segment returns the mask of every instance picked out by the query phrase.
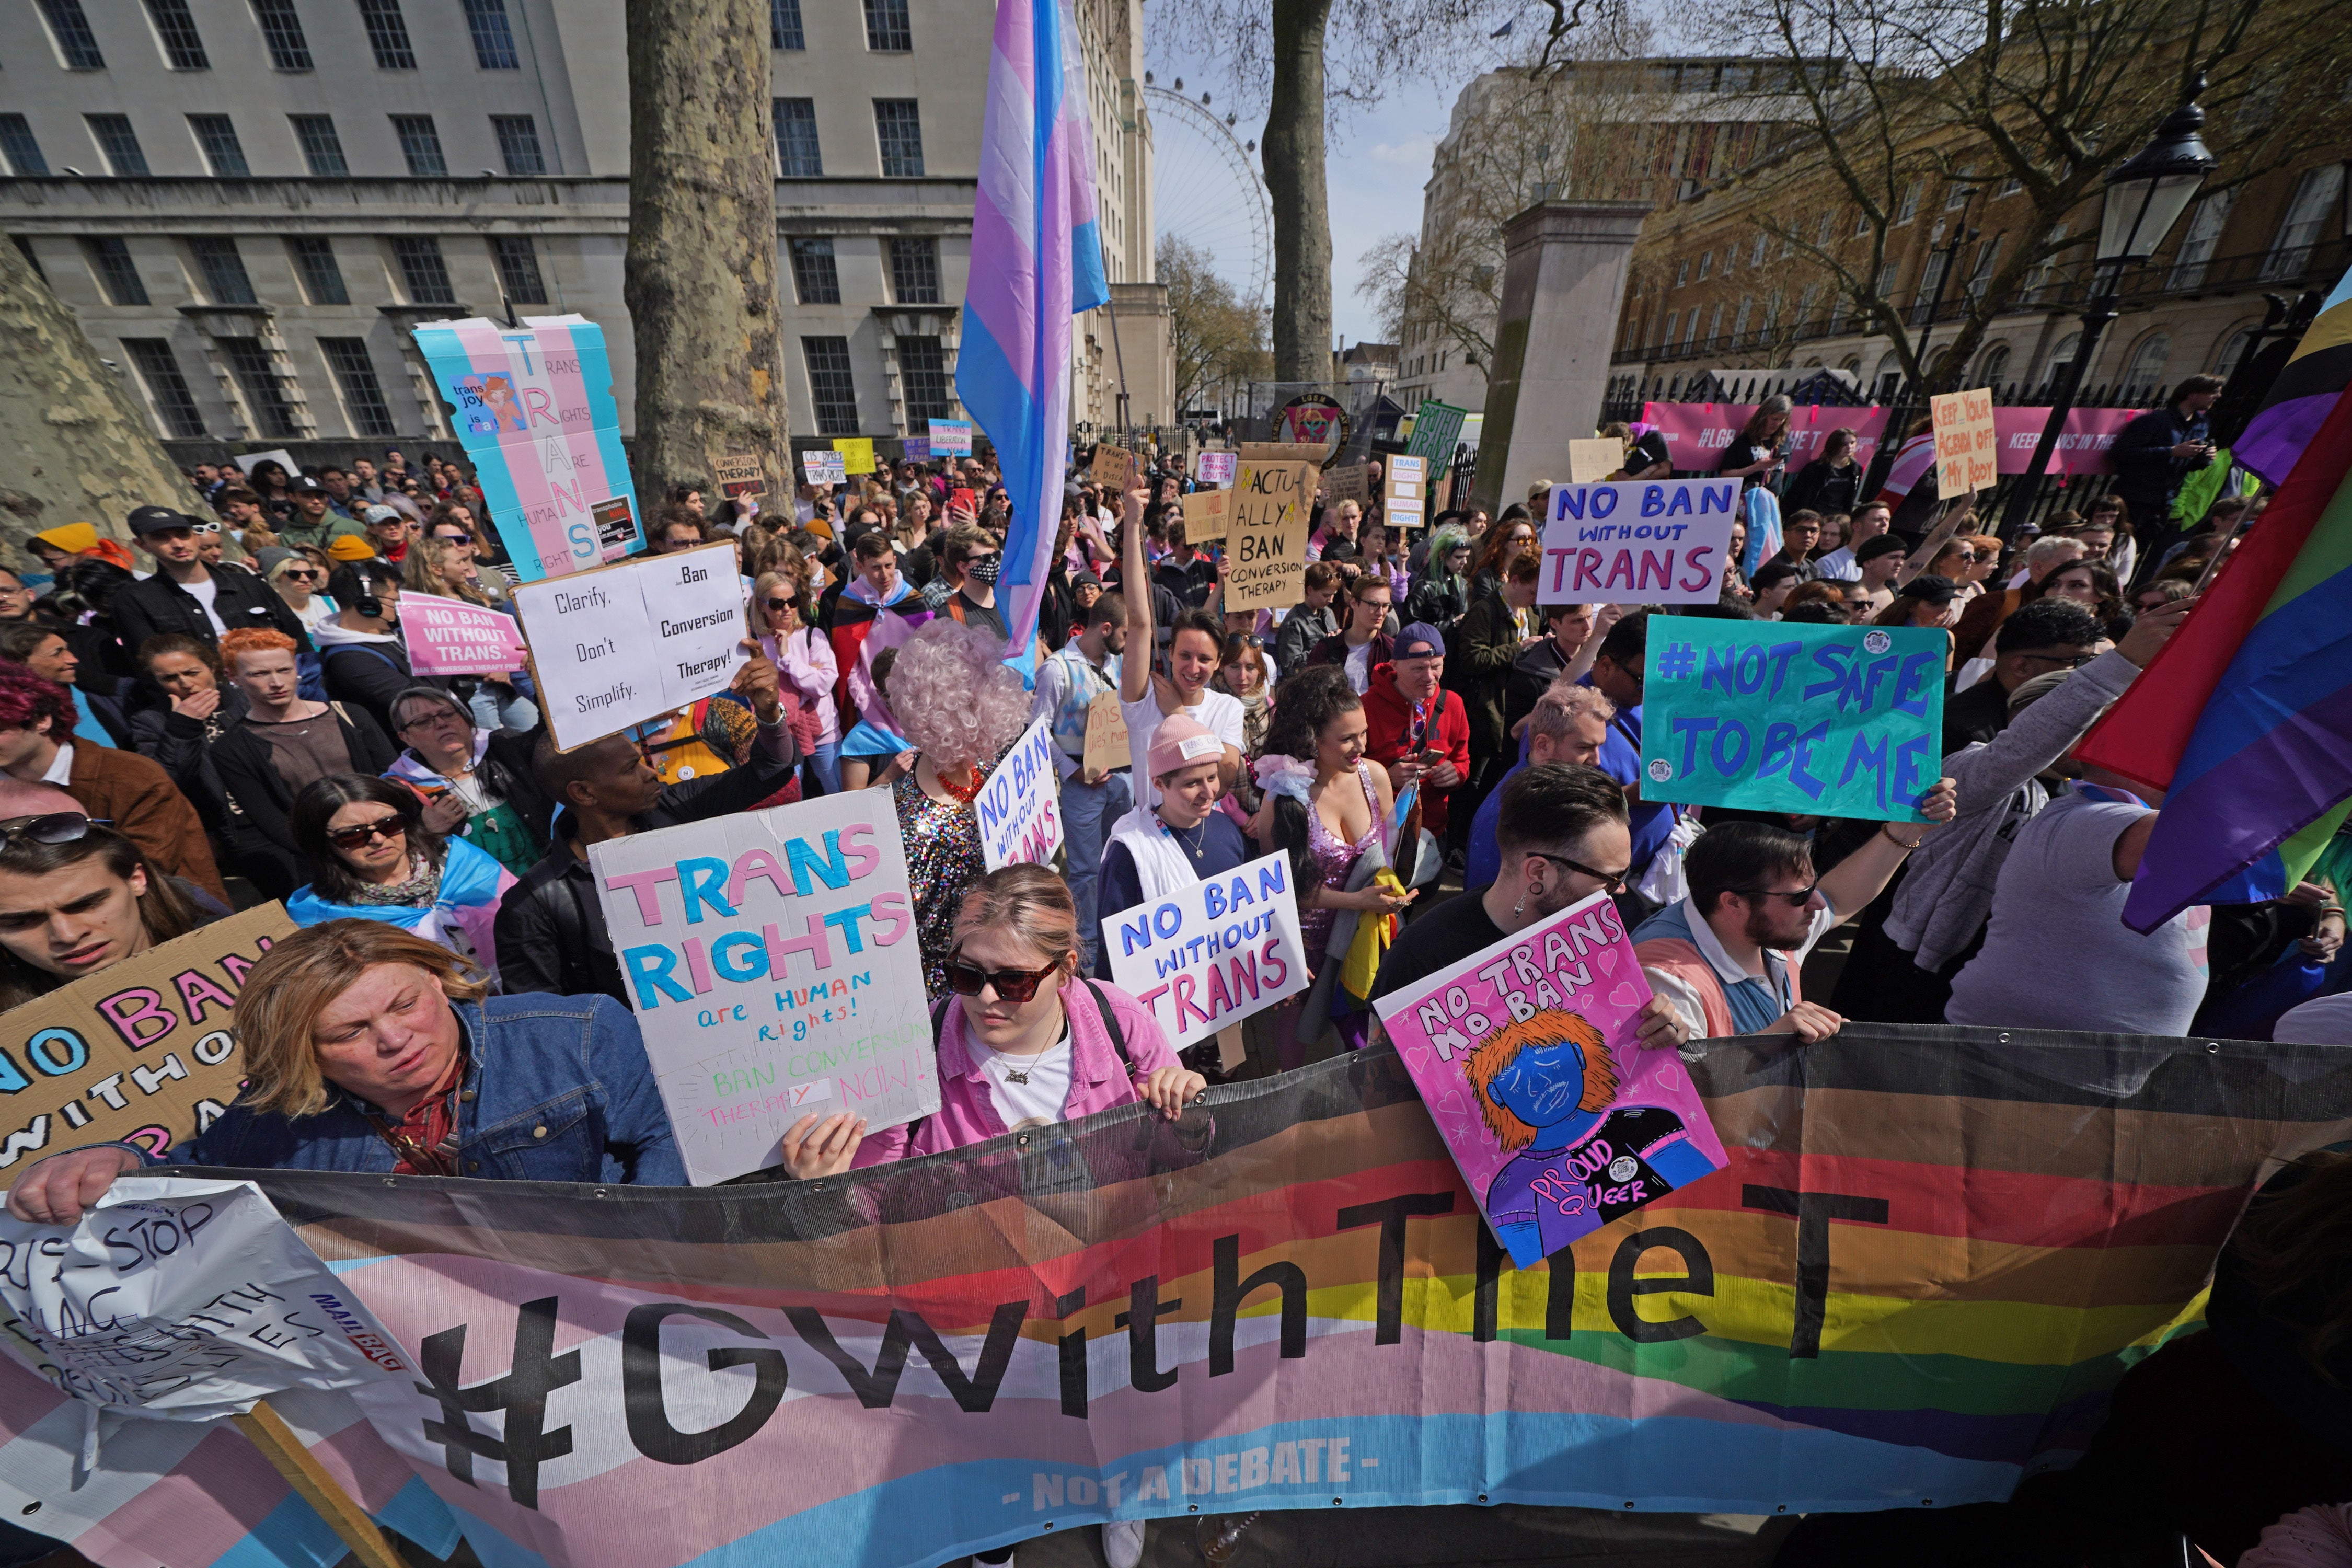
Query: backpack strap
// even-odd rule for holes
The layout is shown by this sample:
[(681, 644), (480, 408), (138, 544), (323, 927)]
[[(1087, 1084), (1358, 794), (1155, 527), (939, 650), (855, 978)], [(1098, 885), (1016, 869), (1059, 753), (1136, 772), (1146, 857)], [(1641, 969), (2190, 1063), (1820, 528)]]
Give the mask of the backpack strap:
[(1131, 1079), (1135, 1065), (1122, 1027), (1102, 990), (1091, 980), (1081, 977), (1080, 983), (1092, 998), (1104, 1024), (1118, 1058)]

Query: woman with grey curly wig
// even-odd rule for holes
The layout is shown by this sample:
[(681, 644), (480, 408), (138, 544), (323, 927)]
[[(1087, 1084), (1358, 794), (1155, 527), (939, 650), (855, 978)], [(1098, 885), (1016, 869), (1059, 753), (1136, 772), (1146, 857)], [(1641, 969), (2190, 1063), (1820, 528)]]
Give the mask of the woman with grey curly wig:
[(892, 787), (906, 851), (928, 992), (935, 997), (945, 993), (944, 966), (952, 944), (953, 921), (965, 893), (985, 870), (974, 802), (1001, 755), (1017, 741), (1031, 721), (1031, 700), (1019, 677), (1003, 663), (1003, 644), (982, 629), (941, 616), (924, 626), (898, 653), (889, 679), (889, 702), (918, 756), (915, 764)]

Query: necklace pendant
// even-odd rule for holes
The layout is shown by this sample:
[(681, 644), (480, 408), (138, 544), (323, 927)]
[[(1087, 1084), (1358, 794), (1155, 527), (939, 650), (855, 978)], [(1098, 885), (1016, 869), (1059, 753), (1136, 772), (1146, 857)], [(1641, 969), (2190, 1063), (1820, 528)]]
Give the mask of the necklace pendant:
[(1025, 1071), (1018, 1071), (1007, 1068), (1005, 1074), (1005, 1078), (1008, 1084), (1026, 1085), (1029, 1081), (1029, 1073)]

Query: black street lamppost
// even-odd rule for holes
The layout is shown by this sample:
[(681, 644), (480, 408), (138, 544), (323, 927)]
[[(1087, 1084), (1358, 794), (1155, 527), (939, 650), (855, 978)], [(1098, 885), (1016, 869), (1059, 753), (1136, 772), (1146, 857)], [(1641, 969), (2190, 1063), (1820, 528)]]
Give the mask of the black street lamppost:
[(2189, 100), (2169, 114), (2146, 146), (2107, 176), (2091, 296), (2080, 319), (2082, 329), (2076, 353), (2059, 374), (2050, 415), (2026, 472), (2010, 496), (2000, 531), (2010, 538), (2030, 516), (2048, 464), (2102, 333), (2116, 318), (2120, 279), (2126, 267), (2148, 261), (2188, 207), (2217, 163), (2200, 139), (2204, 112), (2193, 100), (2205, 88), (2201, 73), (2190, 84)]

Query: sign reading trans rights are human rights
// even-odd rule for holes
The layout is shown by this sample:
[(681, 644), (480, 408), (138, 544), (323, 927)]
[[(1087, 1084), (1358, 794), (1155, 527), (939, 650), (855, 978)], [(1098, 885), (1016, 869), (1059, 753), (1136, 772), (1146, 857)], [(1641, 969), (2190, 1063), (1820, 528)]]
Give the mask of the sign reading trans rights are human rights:
[(1713, 604), (1718, 597), (1733, 521), (1740, 513), (1740, 481), (1730, 479), (1553, 485), (1548, 498), (1538, 595), (1542, 603)]

